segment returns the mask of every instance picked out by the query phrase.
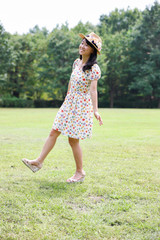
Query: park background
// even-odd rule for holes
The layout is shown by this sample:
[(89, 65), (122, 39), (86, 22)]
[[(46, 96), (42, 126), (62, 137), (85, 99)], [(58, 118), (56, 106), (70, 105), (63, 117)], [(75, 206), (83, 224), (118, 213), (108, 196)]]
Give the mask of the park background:
[(100, 57), (98, 57), (98, 63), (101, 69), (102, 75), (98, 85), (99, 107), (138, 108), (160, 108), (160, 3), (154, 2), (151, 6), (147, 7), (142, 11), (137, 8), (131, 9), (116, 9), (107, 14), (100, 15), (99, 24), (95, 25), (89, 22), (84, 23), (80, 21), (76, 26), (70, 28), (67, 23), (55, 26), (51, 32), (45, 27), (41, 28), (37, 25), (24, 34), (10, 33), (5, 30), (1, 21), (0, 26), (0, 44), (1, 48), (0, 55), (0, 107), (59, 107), (63, 101), (66, 94), (68, 84), (72, 68), (73, 61), (78, 57), (78, 47), (81, 40), (77, 33), (81, 32), (85, 34), (89, 33), (93, 31), (101, 36), (103, 43), (102, 52)]

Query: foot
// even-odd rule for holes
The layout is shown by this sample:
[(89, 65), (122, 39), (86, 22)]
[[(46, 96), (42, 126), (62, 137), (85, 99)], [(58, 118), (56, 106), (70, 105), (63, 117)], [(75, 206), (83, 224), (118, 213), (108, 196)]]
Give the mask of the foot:
[(76, 173), (74, 174), (75, 175), (70, 178), (66, 180), (68, 181), (66, 182), (70, 183), (83, 182), (85, 178), (85, 172), (84, 171), (80, 172), (76, 171)]
[(23, 158), (22, 161), (28, 168), (34, 172), (36, 172), (42, 168), (42, 163), (40, 163), (37, 159), (35, 160), (29, 160), (25, 158)]

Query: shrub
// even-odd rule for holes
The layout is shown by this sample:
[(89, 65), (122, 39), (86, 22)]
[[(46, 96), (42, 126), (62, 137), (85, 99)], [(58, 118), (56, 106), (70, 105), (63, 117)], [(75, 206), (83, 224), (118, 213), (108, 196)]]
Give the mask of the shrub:
[(10, 108), (8, 107), (15, 108), (27, 108), (34, 107), (34, 103), (33, 100), (24, 99), (13, 97), (9, 97), (5, 98), (2, 98), (0, 101), (0, 107), (6, 107)]

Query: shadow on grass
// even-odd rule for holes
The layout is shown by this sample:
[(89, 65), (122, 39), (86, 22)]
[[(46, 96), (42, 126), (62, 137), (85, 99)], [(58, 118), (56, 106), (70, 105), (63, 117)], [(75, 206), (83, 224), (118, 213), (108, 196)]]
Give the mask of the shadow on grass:
[(41, 182), (38, 182), (39, 186), (39, 194), (43, 194), (48, 195), (52, 194), (52, 197), (56, 198), (57, 197), (63, 197), (65, 195), (71, 195), (74, 191), (74, 196), (78, 196), (87, 191), (87, 186), (83, 183), (74, 183), (70, 184), (66, 182), (50, 182), (46, 180), (42, 180)]

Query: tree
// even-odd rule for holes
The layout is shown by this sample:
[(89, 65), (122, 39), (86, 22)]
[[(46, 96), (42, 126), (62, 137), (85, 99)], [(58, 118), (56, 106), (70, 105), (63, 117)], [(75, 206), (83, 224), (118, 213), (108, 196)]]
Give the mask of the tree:
[(57, 27), (51, 32), (49, 36), (49, 40), (46, 54), (48, 55), (44, 56), (44, 57), (39, 66), (43, 66), (43, 74), (41, 71), (41, 77), (45, 77), (46, 79), (48, 96), (51, 98), (56, 95), (56, 96), (59, 100), (63, 100), (66, 94), (67, 88), (69, 81), (72, 68), (73, 61), (78, 57), (78, 44), (77, 39), (71, 30), (70, 32), (67, 25), (62, 25), (61, 28)]
[(158, 107), (160, 107), (160, 5), (156, 1), (150, 9), (148, 8), (144, 11), (143, 16), (141, 23), (137, 25), (132, 35), (131, 49), (130, 54), (130, 70), (133, 80), (130, 85), (130, 89), (137, 90), (139, 94), (143, 95), (152, 99), (158, 99)]
[(127, 81), (126, 83), (127, 76), (126, 67), (128, 60), (127, 62), (128, 57), (126, 53), (128, 44), (128, 40), (127, 35), (123, 35), (123, 33), (117, 33), (113, 35), (112, 34), (108, 34), (103, 38), (103, 42), (105, 46), (103, 50), (102, 57), (103, 55), (103, 60), (105, 63), (102, 68), (103, 84), (105, 89), (104, 93), (108, 98), (108, 94), (109, 92), (109, 97), (110, 105), (111, 109), (114, 105), (114, 100), (120, 93), (120, 95), (125, 94), (125, 91), (127, 87)]
[(0, 95), (2, 95), (4, 91), (4, 87), (6, 80), (7, 74), (6, 74), (11, 64), (11, 49), (8, 40), (8, 35), (5, 31), (2, 25), (0, 23)]
[(85, 34), (89, 34), (91, 32), (96, 32), (98, 31), (98, 27), (94, 25), (89, 22), (88, 22), (84, 24), (80, 21), (75, 27), (71, 29), (71, 33), (72, 32), (78, 36), (79, 33), (83, 33), (85, 36)]
[(32, 90), (34, 90), (33, 97), (34, 100), (38, 100), (44, 98), (46, 99), (47, 93), (47, 76), (48, 62), (48, 58), (47, 51), (49, 39), (48, 41), (49, 31), (45, 28), (40, 29), (37, 25), (32, 29), (30, 29), (31, 39), (31, 40), (33, 47), (32, 51), (34, 52), (34, 60), (33, 64), (34, 70), (34, 83), (32, 86)]
[(105, 32), (109, 33), (114, 34), (117, 32), (121, 32), (123, 30), (127, 31), (132, 27), (134, 26), (137, 21), (137, 20), (141, 18), (141, 12), (136, 8), (133, 10), (129, 9), (129, 8), (126, 10), (122, 9), (120, 10), (116, 8), (115, 10), (111, 12), (108, 16), (106, 15), (102, 15), (100, 16), (100, 20), (101, 24), (99, 26), (100, 32), (101, 34), (104, 30), (105, 28)]
[[(121, 10), (116, 9), (116, 10), (110, 13), (109, 16), (103, 14), (100, 18), (99, 32), (103, 39), (102, 56), (101, 67), (102, 65), (102, 76), (101, 88), (106, 98), (106, 103), (108, 97), (110, 102), (110, 107), (114, 107), (115, 98), (119, 100), (122, 96), (126, 96), (126, 92), (128, 92), (128, 79), (127, 75), (128, 61), (128, 57), (129, 39), (130, 35), (128, 33), (132, 28), (135, 24), (137, 20), (141, 18), (141, 13), (137, 9), (131, 10), (127, 9), (127, 11)], [(104, 87), (102, 87), (103, 83)]]
[(0, 23), (0, 74), (4, 74), (8, 68), (10, 63), (10, 59), (11, 51), (8, 41), (8, 35), (5, 31), (2, 25)]
[(14, 36), (10, 36), (9, 43), (10, 43), (11, 51), (11, 62), (10, 67), (7, 71), (7, 78), (5, 84), (5, 89), (7, 93), (11, 96), (19, 98), (21, 94), (22, 97), (23, 96), (28, 94), (32, 95), (33, 93), (33, 89), (32, 87), (34, 83), (34, 69), (33, 64), (35, 56), (34, 55), (32, 42), (29, 35), (25, 35), (21, 36), (17, 35), (12, 35)]

